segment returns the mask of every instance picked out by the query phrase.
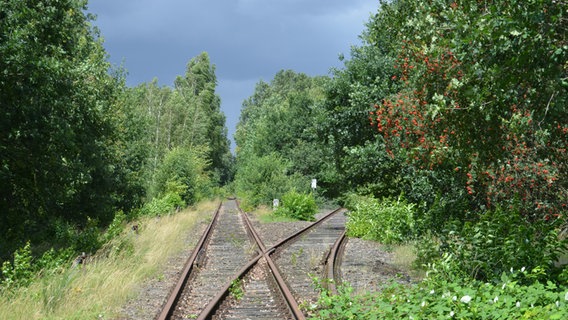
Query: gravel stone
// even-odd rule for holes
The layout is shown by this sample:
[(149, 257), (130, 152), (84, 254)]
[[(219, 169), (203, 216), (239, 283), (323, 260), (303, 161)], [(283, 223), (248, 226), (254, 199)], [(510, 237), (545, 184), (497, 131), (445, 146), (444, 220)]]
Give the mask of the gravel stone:
[(376, 242), (357, 238), (348, 238), (344, 254), (341, 265), (341, 276), (343, 283), (347, 282), (353, 289), (354, 294), (366, 292), (377, 292), (394, 281), (407, 284), (411, 282), (410, 276), (393, 265), (393, 254), (382, 249), (382, 246)]

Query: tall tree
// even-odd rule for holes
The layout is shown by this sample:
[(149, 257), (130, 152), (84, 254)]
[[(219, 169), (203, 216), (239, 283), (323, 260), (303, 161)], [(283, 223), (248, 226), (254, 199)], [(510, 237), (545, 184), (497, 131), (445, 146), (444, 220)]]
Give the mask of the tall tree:
[(0, 249), (4, 255), (27, 239), (42, 231), (47, 220), (57, 217), (81, 223), (90, 217), (106, 220), (111, 219), (113, 200), (113, 152), (110, 147), (114, 132), (111, 108), (116, 98), (119, 84), (108, 72), (110, 66), (96, 31), (90, 26), (90, 18), (85, 15), (86, 1), (68, 0), (58, 1), (52, 0), (30, 1), (0, 0), (0, 101), (1, 105), (0, 128), (0, 186), (0, 242), (8, 244)]
[[(296, 181), (304, 180), (305, 189), (310, 179), (319, 177), (325, 152), (317, 142), (321, 111), (319, 105), (323, 99), (323, 88), (328, 78), (320, 77), (312, 77), (289, 70), (278, 71), (271, 83), (259, 82), (252, 96), (244, 101), (241, 116), (235, 136), (237, 147), (237, 163), (236, 184), (240, 193), (247, 193), (246, 189), (259, 190), (259, 182), (265, 178), (260, 172), (273, 178), (262, 182), (262, 188), (273, 189), (268, 192), (260, 191), (250, 196), (257, 204), (271, 199), (265, 197), (270, 193), (272, 197), (290, 188), (296, 186)], [(269, 180), (275, 183), (285, 181), (286, 174), (290, 179), (289, 184), (280, 186), (265, 184)], [(258, 168), (264, 164), (267, 168)]]
[(394, 65), (399, 70), (392, 75), (400, 84), (400, 90), (378, 103), (372, 120), (394, 156), (407, 159), (417, 167), (426, 167), (452, 176), (463, 183), (461, 188), (478, 208), (517, 204), (526, 217), (532, 219), (546, 218), (565, 209), (568, 199), (568, 182), (566, 173), (568, 132), (566, 106), (568, 102), (568, 51), (566, 7), (551, 0), (507, 1), (448, 1), (438, 0), (410, 1), (400, 0), (382, 4), (381, 11), (370, 24), (370, 41), (378, 44), (390, 36)]
[(213, 169), (224, 176), (228, 165), (227, 160), (230, 154), (224, 115), (220, 109), (221, 99), (215, 92), (217, 81), (215, 73), (215, 65), (211, 64), (209, 56), (205, 51), (198, 56), (190, 60), (187, 66), (185, 75), (175, 79), (175, 90), (180, 98), (178, 102), (183, 113), (181, 115), (182, 122), (179, 128), (181, 139), (180, 143), (189, 146), (208, 146), (209, 150), (208, 155)]

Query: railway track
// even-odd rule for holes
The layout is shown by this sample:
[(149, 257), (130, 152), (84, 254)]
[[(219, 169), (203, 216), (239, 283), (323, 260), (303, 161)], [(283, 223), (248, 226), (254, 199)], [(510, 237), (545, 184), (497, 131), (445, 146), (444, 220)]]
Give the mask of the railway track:
[(333, 246), (330, 250), (325, 260), (325, 271), (324, 278), (329, 280), (323, 284), (326, 289), (330, 291), (333, 295), (338, 294), (337, 287), (342, 284), (343, 281), (341, 271), (341, 266), (343, 261), (343, 257), (347, 241), (346, 231), (344, 230), (335, 242)]
[[(301, 230), (272, 247), (267, 249), (253, 227), (247, 216), (239, 210), (237, 201), (231, 200), (220, 206), (205, 234), (200, 241), (201, 246), (195, 249), (193, 261), (188, 261), (184, 273), (158, 319), (304, 319), (304, 315), (299, 307), (298, 302), (314, 301), (319, 294), (312, 285), (310, 274), (317, 273), (323, 277), (324, 264), (333, 244), (344, 229), (345, 217), (342, 210), (336, 210), (306, 228)], [(184, 287), (178, 293), (177, 287)]]
[(308, 309), (315, 303), (319, 296), (319, 293), (314, 286), (312, 277), (322, 278), (326, 277), (325, 270), (326, 261), (329, 255), (331, 249), (338, 238), (344, 233), (346, 217), (342, 208), (332, 212), (318, 221), (318, 223), (307, 228), (282, 241), (274, 247), (276, 250), (271, 255), (278, 266), (286, 282), (289, 286), (295, 298), (300, 305)]
[(226, 283), (231, 280), (234, 274), (253, 257), (258, 255), (258, 251), (247, 230), (241, 215), (234, 201), (227, 201), (219, 207), (210, 226), (201, 247), (195, 250), (198, 252), (192, 264), (192, 271), (186, 275), (185, 285), (168, 300), (170, 305), (168, 310), (160, 315), (160, 319), (193, 319), (199, 315), (209, 302)]

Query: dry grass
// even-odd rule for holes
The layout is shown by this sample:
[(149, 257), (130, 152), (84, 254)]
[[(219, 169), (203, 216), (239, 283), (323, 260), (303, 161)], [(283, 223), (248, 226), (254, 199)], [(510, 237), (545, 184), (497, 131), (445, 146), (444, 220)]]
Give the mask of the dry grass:
[(139, 221), (139, 234), (133, 233), (127, 225), (123, 234), (102, 250), (82, 268), (71, 268), (60, 273), (46, 276), (36, 281), (28, 287), (19, 289), (12, 294), (0, 296), (0, 319), (104, 319), (111, 318), (129, 298), (134, 297), (140, 283), (159, 274), (163, 261), (187, 248), (187, 245), (178, 239), (184, 239), (199, 221), (207, 219), (217, 206), (217, 202), (206, 202), (193, 209), (185, 210), (177, 214), (160, 218), (149, 218)]
[(424, 276), (424, 272), (420, 270), (416, 270), (413, 265), (413, 264), (417, 257), (416, 255), (415, 248), (413, 243), (409, 243), (405, 244), (395, 245), (392, 247), (393, 259), (393, 264), (398, 268), (406, 272), (412, 277), (416, 279), (423, 278)]

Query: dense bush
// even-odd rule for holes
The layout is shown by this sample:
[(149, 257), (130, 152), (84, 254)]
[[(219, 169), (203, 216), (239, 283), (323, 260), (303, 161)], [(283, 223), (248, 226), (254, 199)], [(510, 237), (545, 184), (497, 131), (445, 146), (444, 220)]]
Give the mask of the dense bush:
[(123, 230), (125, 224), (127, 220), (127, 216), (125, 215), (123, 211), (117, 211), (113, 220), (109, 226), (108, 227), (104, 235), (104, 238), (108, 241), (114, 238), (120, 234)]
[(178, 194), (186, 204), (191, 204), (206, 196), (209, 192), (209, 179), (205, 170), (209, 164), (204, 155), (205, 150), (181, 148), (175, 148), (167, 153), (163, 162), (156, 173), (151, 195), (155, 197), (163, 197), (168, 193), (172, 192), (171, 188), (178, 189), (173, 192)]
[(385, 81), (393, 81), (399, 84), (398, 90), (376, 101), (376, 110), (368, 117), (385, 142), (388, 154), (421, 169), (428, 169), (444, 173), (441, 184), (436, 187), (434, 194), (447, 192), (447, 185), (456, 185), (465, 192), (462, 196), (455, 193), (445, 196), (467, 198), (475, 211), (522, 202), (521, 213), (534, 221), (554, 215), (565, 208), (568, 191), (566, 146), (568, 137), (566, 102), (568, 98), (566, 86), (568, 47), (565, 36), (565, 11), (553, 1), (526, 0), (481, 2), (473, 1), (466, 2), (398, 0), (383, 3), (378, 14), (369, 23), (368, 42), (385, 49), (385, 55), (393, 58), (392, 65), (396, 70)]
[(370, 197), (352, 195), (348, 197), (346, 205), (349, 209), (349, 218), (346, 226), (348, 235), (378, 241), (387, 244), (400, 243), (415, 236), (418, 229), (416, 217), (416, 205), (407, 202), (401, 195), (397, 199), (385, 198), (381, 200)]
[(14, 257), (13, 262), (7, 261), (4, 262), (1, 269), (2, 273), (2, 280), (0, 283), (3, 289), (9, 289), (17, 286), (29, 284), (32, 280), (33, 273), (31, 247), (29, 241), (24, 247), (19, 249), (14, 252)]
[(139, 210), (138, 214), (145, 216), (156, 216), (173, 212), (178, 207), (182, 208), (186, 206), (186, 204), (183, 200), (179, 192), (171, 191), (160, 197), (152, 199), (151, 201), (147, 203)]
[(457, 274), (467, 277), (483, 280), (492, 280), (511, 268), (518, 268), (522, 266), (529, 269), (540, 268), (546, 272), (542, 276), (552, 280), (554, 273), (554, 265), (562, 253), (568, 252), (568, 239), (560, 239), (559, 234), (559, 228), (562, 224), (562, 219), (531, 222), (521, 215), (519, 210), (506, 210), (498, 208), (483, 214), (478, 222), (473, 223), (469, 222), (461, 226), (450, 226), (446, 232), (439, 234), (439, 242), (429, 241), (418, 242), (418, 253), (421, 263), (438, 263), (442, 257), (450, 257), (452, 267)]
[(76, 225), (63, 220), (64, 219), (56, 219), (53, 221), (54, 235), (51, 244), (64, 248), (68, 248), (75, 252), (95, 252), (100, 247), (101, 243), (99, 223), (98, 220), (94, 219), (88, 218), (86, 224), (82, 225)]
[(315, 221), (315, 215), (317, 211), (317, 207), (315, 199), (312, 194), (308, 194), (300, 193), (295, 190), (291, 190), (282, 196), (281, 202), (278, 208), (276, 209), (275, 214), (294, 218), (300, 220)]
[(30, 242), (27, 242), (24, 246), (16, 250), (13, 255), (13, 259), (9, 261), (4, 261), (0, 269), (0, 294), (7, 292), (18, 287), (29, 285), (39, 274), (52, 273), (59, 272), (62, 266), (68, 264), (73, 254), (72, 249), (68, 248), (60, 250), (51, 249), (44, 252), (40, 257), (34, 258)]
[[(273, 199), (280, 199), (288, 191), (300, 186), (302, 178), (297, 175), (287, 175), (287, 164), (282, 157), (275, 153), (260, 157), (251, 155), (239, 165), (239, 169), (236, 174), (234, 185), (236, 193), (243, 200), (242, 205), (244, 210), (250, 210), (255, 207), (262, 204), (271, 204)], [(305, 183), (306, 187), (309, 184)]]

